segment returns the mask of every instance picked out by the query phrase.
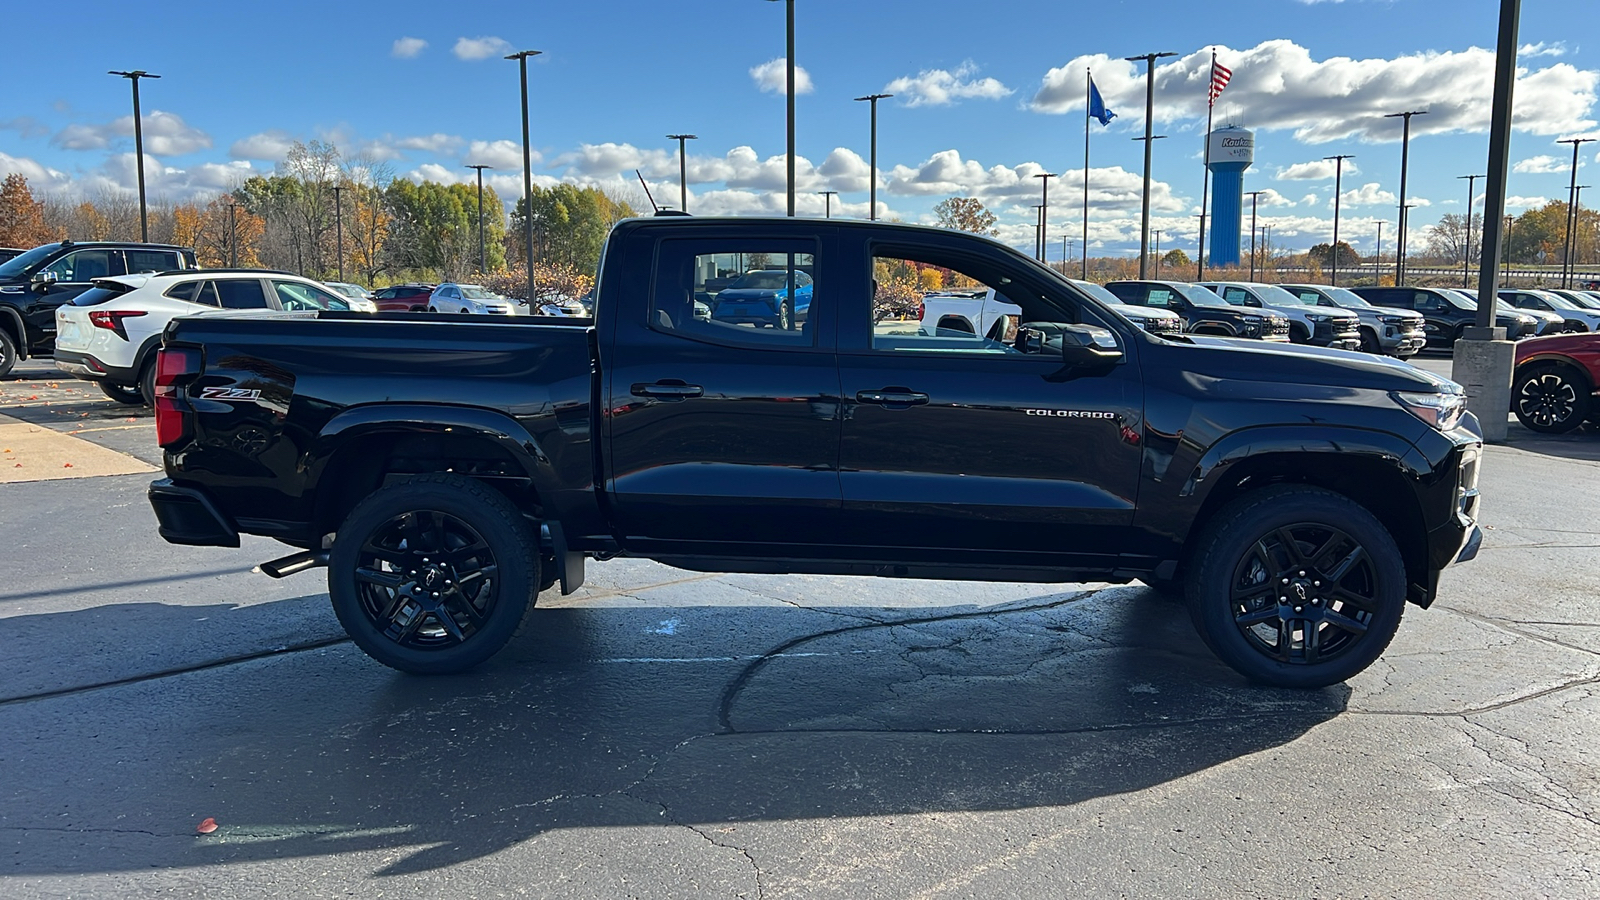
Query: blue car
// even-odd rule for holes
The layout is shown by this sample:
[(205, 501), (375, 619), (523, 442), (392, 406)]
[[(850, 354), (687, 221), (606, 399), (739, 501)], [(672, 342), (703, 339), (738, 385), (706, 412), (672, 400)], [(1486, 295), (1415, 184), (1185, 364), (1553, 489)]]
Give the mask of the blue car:
[(806, 320), (813, 292), (813, 280), (809, 274), (799, 270), (793, 271), (794, 297), (789, 296), (789, 272), (785, 270), (751, 270), (739, 276), (713, 298), (711, 316), (713, 321), (731, 324), (746, 324), (787, 329), (799, 327)]

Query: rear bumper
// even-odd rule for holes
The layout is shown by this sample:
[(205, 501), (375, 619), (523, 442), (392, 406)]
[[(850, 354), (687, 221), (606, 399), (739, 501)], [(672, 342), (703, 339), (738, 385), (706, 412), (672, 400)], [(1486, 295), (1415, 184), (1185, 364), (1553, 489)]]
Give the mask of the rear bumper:
[(90, 354), (58, 349), (54, 355), (55, 364), (58, 369), (80, 379), (95, 381), (107, 381), (119, 384), (136, 385), (139, 380), (137, 369), (108, 364)]
[(170, 479), (161, 479), (151, 483), (147, 493), (159, 524), (158, 532), (163, 539), (171, 543), (188, 545), (240, 547), (239, 530), (215, 505), (202, 489), (176, 486)]

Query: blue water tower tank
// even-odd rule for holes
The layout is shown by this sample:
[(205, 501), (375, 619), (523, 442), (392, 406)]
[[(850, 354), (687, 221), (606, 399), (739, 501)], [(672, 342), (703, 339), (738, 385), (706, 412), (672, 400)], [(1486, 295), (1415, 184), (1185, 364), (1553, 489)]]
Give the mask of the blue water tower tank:
[(1212, 176), (1211, 218), (1208, 224), (1210, 244), (1209, 258), (1211, 266), (1235, 266), (1241, 262), (1241, 237), (1243, 173), (1253, 163), (1254, 135), (1250, 130), (1236, 126), (1216, 128), (1209, 136), (1208, 166)]

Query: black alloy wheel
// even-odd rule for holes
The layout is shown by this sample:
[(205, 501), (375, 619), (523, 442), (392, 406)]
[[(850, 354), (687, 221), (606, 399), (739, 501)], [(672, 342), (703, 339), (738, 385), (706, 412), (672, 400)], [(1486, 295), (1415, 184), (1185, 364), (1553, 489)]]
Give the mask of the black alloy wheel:
[(1578, 378), (1569, 367), (1558, 365), (1545, 365), (1530, 368), (1517, 374), (1513, 386), (1513, 411), (1521, 424), (1533, 431), (1548, 434), (1562, 434), (1574, 430), (1590, 416), (1591, 395), (1589, 386)]
[(0, 377), (9, 374), (18, 360), (19, 355), (16, 344), (9, 333), (0, 328)]
[(379, 662), (414, 674), (447, 674), (467, 670), (497, 653), (518, 630), (531, 607), (535, 589), (540, 583), (540, 556), (534, 530), (510, 501), (496, 490), (460, 475), (422, 475), (385, 487), (362, 501), (339, 528), (330, 560), (329, 588), (336, 614), (355, 643)]
[(1383, 652), (1397, 630), (1405, 601), (1405, 564), (1391, 535), (1371, 513), (1345, 496), (1317, 488), (1275, 485), (1239, 497), (1214, 516), (1202, 532), (1188, 591), (1191, 615), (1204, 640), (1223, 661), (1253, 681), (1284, 687), (1319, 687), (1344, 681), (1365, 669)]
[(127, 405), (144, 405), (146, 401), (140, 387), (136, 385), (126, 385), (113, 383), (105, 381), (99, 381), (99, 386), (105, 396), (119, 403)]

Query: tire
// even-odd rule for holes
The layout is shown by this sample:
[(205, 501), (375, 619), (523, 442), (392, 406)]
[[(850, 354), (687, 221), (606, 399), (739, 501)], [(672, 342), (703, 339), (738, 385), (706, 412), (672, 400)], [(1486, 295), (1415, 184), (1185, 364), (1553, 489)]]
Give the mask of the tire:
[(1523, 426), (1536, 432), (1547, 434), (1564, 434), (1575, 429), (1591, 416), (1591, 386), (1566, 365), (1546, 364), (1529, 367), (1517, 373), (1512, 384), (1512, 411)]
[(1369, 328), (1362, 328), (1360, 331), (1360, 349), (1364, 352), (1376, 355), (1382, 355), (1382, 350), (1381, 345), (1376, 335), (1375, 331)]
[(793, 314), (791, 303), (787, 298), (779, 302), (777, 313), (777, 321), (775, 327), (781, 330), (790, 330), (793, 325)]
[(429, 313), (436, 313), (439, 311), (432, 306), (429, 306), (426, 311)]
[(1311, 334), (1309, 330), (1297, 324), (1291, 324), (1290, 333), (1290, 342), (1296, 344), (1308, 344), (1311, 339)]
[(452, 674), (468, 670), (496, 654), (519, 630), (532, 609), (536, 589), (542, 584), (537, 531), (504, 495), (481, 483), (455, 474), (420, 475), (383, 487), (360, 502), (340, 525), (330, 558), (328, 580), (333, 609), (355, 644), (384, 665), (413, 674)]
[(1399, 626), (1404, 607), (1407, 581), (1403, 559), (1392, 536), (1370, 512), (1345, 496), (1324, 489), (1298, 486), (1272, 486), (1236, 498), (1216, 513), (1201, 530), (1190, 558), (1199, 561), (1189, 573), (1187, 593), (1191, 618), (1204, 641), (1223, 662), (1254, 682), (1280, 687), (1315, 688), (1342, 682), (1364, 670), (1385, 650)]
[(141, 372), (139, 385), (144, 404), (153, 408), (156, 388), (155, 382), (156, 378), (156, 368), (157, 356), (153, 353)]
[(19, 355), (16, 343), (6, 330), (0, 328), (0, 378), (10, 373), (18, 361)]
[(100, 380), (98, 384), (103, 393), (112, 400), (127, 405), (144, 405), (146, 401), (140, 386), (118, 384)]

